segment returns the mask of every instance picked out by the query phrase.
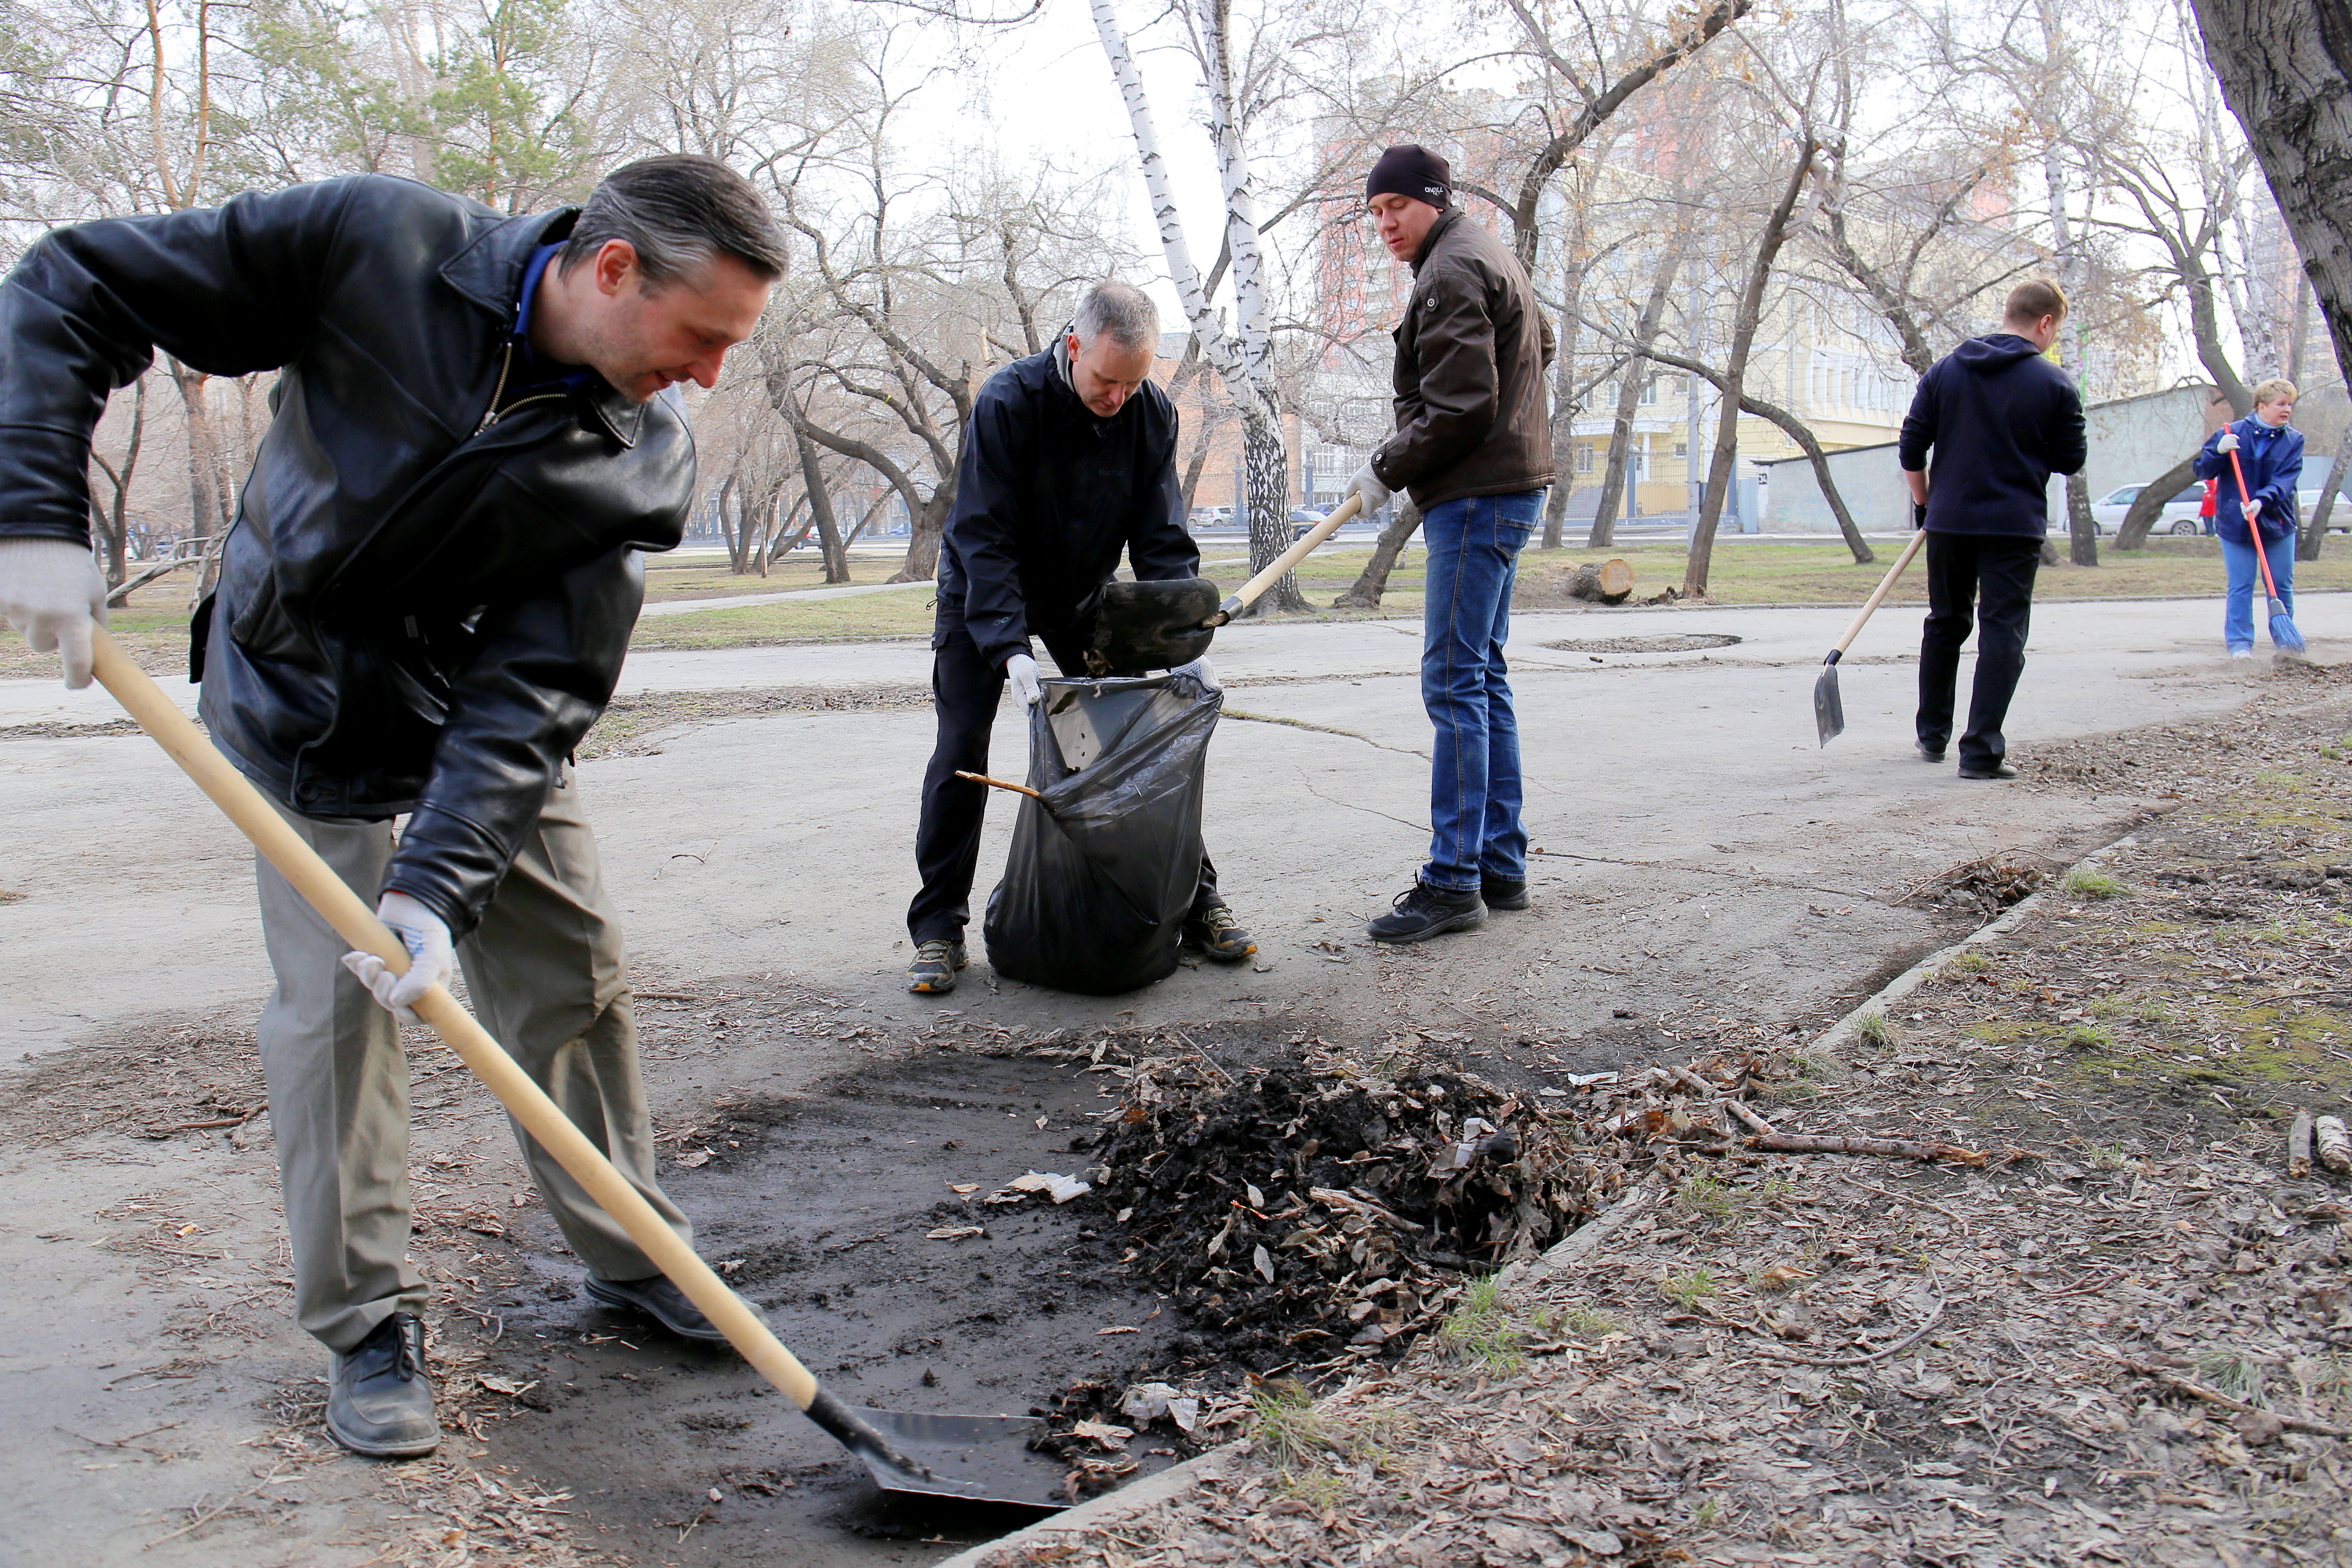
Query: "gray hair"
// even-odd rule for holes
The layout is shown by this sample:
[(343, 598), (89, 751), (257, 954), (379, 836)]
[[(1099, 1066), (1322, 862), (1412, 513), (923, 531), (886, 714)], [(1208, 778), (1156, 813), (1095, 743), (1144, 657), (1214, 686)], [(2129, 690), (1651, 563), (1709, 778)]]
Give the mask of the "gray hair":
[(785, 268), (784, 239), (761, 197), (747, 180), (715, 159), (690, 154), (669, 154), (638, 161), (613, 172), (597, 184), (583, 207), (558, 260), (564, 273), (616, 237), (632, 245), (646, 287), (660, 288), (697, 271), (719, 254), (730, 255), (761, 279), (773, 281)]
[(1107, 279), (1090, 286), (1078, 303), (1073, 318), (1073, 330), (1083, 349), (1098, 335), (1107, 331), (1117, 343), (1131, 351), (1157, 347), (1160, 331), (1158, 308), (1143, 290), (1125, 283)]

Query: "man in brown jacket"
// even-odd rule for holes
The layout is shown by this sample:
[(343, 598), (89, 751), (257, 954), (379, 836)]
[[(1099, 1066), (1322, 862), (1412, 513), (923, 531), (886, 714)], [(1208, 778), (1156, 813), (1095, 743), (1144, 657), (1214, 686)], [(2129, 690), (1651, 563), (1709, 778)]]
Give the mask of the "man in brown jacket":
[(1395, 336), (1393, 386), (1397, 430), (1349, 482), (1370, 512), (1405, 489), (1422, 510), (1428, 566), (1422, 692), (1433, 726), (1431, 857), (1390, 913), (1369, 922), (1374, 939), (1403, 943), (1482, 925), (1487, 909), (1524, 910), (1528, 901), (1519, 744), (1503, 653), (1517, 554), (1528, 540), (1553, 474), (1545, 375), (1555, 344), (1526, 273), (1508, 247), (1451, 205), (1450, 165), (1439, 154), (1404, 144), (1384, 152), (1367, 179), (1367, 203), (1390, 254), (1413, 267), (1414, 289)]

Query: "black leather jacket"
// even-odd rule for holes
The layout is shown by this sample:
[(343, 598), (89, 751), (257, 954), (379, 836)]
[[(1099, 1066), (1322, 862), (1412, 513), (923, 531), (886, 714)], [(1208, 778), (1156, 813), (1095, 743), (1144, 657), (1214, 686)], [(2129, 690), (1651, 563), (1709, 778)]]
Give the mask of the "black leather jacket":
[(1185, 526), (1181, 490), (1175, 476), (1178, 414), (1163, 391), (1147, 381), (1108, 419), (1093, 414), (1068, 384), (1065, 344), (1014, 362), (993, 374), (976, 395), (961, 458), (953, 507), (943, 532), (933, 647), (965, 631), (994, 667), (1026, 648), (1031, 634), (1090, 637), (1104, 584), (1112, 579), (1124, 549), (1139, 580), (1187, 579), (1197, 574), (1199, 552)]
[(385, 882), (429, 905), (461, 934), (478, 923), (568, 754), (609, 700), (643, 595), (636, 552), (677, 544), (694, 485), (694, 447), (674, 394), (635, 405), (592, 375), (585, 389), (492, 405), (509, 343), (524, 264), (536, 246), (566, 234), (575, 212), (506, 218), (481, 205), (394, 177), (364, 175), (236, 197), (220, 208), (93, 222), (53, 232), (33, 247), (0, 289), (0, 535), (87, 539), (88, 440), (110, 392), (136, 377), (157, 347), (209, 374), (282, 371), (213, 596), (194, 629), (202, 715), (216, 742), (266, 791), (306, 816), (381, 819), (413, 810)]

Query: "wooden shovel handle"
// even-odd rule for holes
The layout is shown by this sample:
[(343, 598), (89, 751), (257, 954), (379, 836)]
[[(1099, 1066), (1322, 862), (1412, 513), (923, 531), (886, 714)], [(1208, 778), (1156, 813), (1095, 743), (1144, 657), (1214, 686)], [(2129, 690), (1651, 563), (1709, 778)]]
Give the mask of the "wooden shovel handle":
[(1030, 786), (1000, 779), (978, 773), (956, 769), (956, 777), (984, 784), (993, 788), (1018, 794), (1035, 799), (1044, 799), (1041, 792)]
[(1866, 600), (1843, 638), (1835, 645), (1832, 658), (1841, 658), (1859, 635), (1873, 614), (1891, 590), (1896, 581), (1924, 545), (1927, 535), (1926, 529), (1915, 529), (1911, 539), (1877, 587)]
[(1224, 625), (1278, 582), (1321, 542), (1361, 510), (1361, 493), (1349, 495), (1330, 513), (1225, 600), (1203, 626), (1211, 627)]
[[(413, 1008), (516, 1118), (761, 1373), (805, 1411), (819, 1398), (817, 1380), (668, 1225), (498, 1043), (445, 988), (436, 985)], [(95, 677), (346, 942), (404, 973), (409, 956), (399, 940), (102, 628), (94, 629)]]

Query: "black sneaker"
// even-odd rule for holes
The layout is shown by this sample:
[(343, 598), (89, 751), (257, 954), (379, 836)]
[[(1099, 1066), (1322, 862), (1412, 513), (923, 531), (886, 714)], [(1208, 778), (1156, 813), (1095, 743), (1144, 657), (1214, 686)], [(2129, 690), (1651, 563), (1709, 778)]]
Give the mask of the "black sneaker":
[(1528, 885), (1526, 879), (1506, 879), (1481, 876), (1481, 900), (1488, 910), (1517, 911), (1529, 907)]
[(1452, 892), (1418, 882), (1395, 899), (1392, 913), (1368, 921), (1368, 932), (1375, 941), (1395, 943), (1416, 942), (1450, 931), (1475, 930), (1485, 922), (1486, 907), (1478, 892)]
[(421, 1458), (434, 1452), (441, 1440), (433, 1392), (426, 1375), (423, 1326), (413, 1314), (395, 1311), (351, 1352), (334, 1355), (325, 1421), (330, 1435), (343, 1447), (363, 1457), (384, 1458)]
[(1923, 761), (1931, 763), (1940, 763), (1946, 760), (1946, 750), (1941, 747), (1931, 747), (1927, 742), (1922, 741), (1915, 742), (1917, 752)]
[(919, 994), (941, 994), (952, 991), (957, 984), (957, 972), (968, 965), (968, 959), (964, 943), (960, 941), (934, 939), (920, 943), (908, 973), (908, 990)]
[[(666, 1275), (631, 1281), (610, 1281), (591, 1275), (585, 1280), (586, 1293), (593, 1300), (607, 1306), (634, 1311), (651, 1319), (674, 1335), (701, 1342), (728, 1343), (727, 1338)], [(744, 1303), (764, 1321), (764, 1312), (755, 1304)]]
[(1975, 766), (1963, 765), (1958, 771), (1958, 777), (1971, 780), (2010, 780), (2018, 777), (2016, 769), (2000, 760), (1990, 763)]
[(1228, 907), (1219, 902), (1187, 918), (1181, 928), (1181, 942), (1200, 950), (1209, 958), (1223, 963), (1235, 963), (1254, 955), (1259, 949), (1246, 930), (1240, 927)]

